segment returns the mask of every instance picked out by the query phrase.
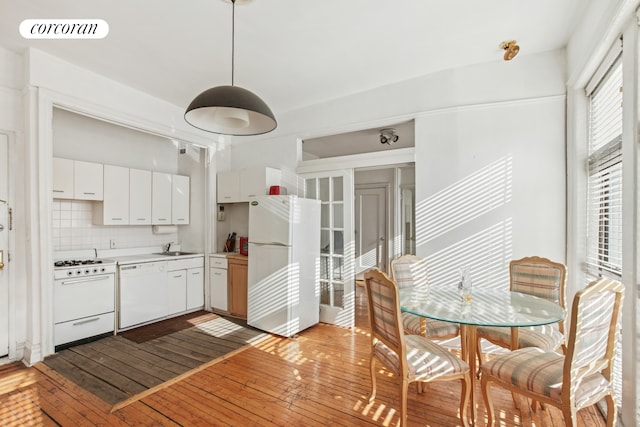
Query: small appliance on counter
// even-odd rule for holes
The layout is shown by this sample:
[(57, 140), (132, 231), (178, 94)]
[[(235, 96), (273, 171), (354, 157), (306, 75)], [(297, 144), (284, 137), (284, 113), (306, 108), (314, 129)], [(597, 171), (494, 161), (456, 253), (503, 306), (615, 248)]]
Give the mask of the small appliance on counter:
[(239, 253), (242, 255), (248, 256), (248, 238), (246, 237), (240, 237), (239, 240)]
[(286, 187), (279, 186), (277, 185), (273, 185), (275, 186), (270, 186), (269, 191), (269, 195), (285, 195), (287, 194), (287, 190)]

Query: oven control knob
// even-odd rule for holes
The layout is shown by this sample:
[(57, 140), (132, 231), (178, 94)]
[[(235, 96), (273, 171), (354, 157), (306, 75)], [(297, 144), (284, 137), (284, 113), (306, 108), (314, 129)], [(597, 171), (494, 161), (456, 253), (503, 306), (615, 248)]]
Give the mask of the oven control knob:
[(89, 274), (90, 272), (89, 268), (88, 270), (87, 268), (84, 272), (85, 274)]
[(98, 269), (94, 268), (93, 271), (93, 273), (97, 273), (98, 271)]
[(100, 272), (101, 270), (101, 272), (105, 272), (105, 268), (103, 268), (105, 267), (101, 268)]
[(78, 275), (79, 275), (83, 272), (81, 270), (77, 270), (76, 273)]
[(68, 276), (72, 276), (73, 275), (73, 271), (68, 271), (67, 274)]

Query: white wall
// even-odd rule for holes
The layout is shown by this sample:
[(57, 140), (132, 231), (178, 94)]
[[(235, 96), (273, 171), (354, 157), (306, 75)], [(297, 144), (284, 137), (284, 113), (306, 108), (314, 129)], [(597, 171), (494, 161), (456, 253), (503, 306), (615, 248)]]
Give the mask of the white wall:
[[(494, 265), (477, 265), (477, 270), (486, 270), (485, 281), (500, 276), (494, 285), (505, 286), (507, 258), (529, 255), (545, 256), (561, 262), (565, 261), (565, 220), (564, 57), (562, 50), (523, 57), (511, 62), (498, 61), (445, 71), (292, 112), (279, 119), (279, 128), (267, 138), (243, 141), (232, 150), (232, 162), (236, 169), (279, 161), (287, 168), (294, 169), (297, 163), (297, 139), (334, 133), (372, 127), (399, 118), (416, 118), (415, 164), (417, 205), (423, 216), (417, 220), (417, 253), (432, 260), (431, 277), (445, 284), (455, 281), (455, 271), (461, 261), (446, 254), (469, 250), (465, 239), (480, 239), (502, 233), (502, 239), (493, 250), (500, 262)], [(502, 196), (511, 200), (501, 202), (494, 193), (491, 200), (496, 205), (479, 212), (476, 218), (458, 217), (456, 224), (432, 230), (435, 219), (428, 219), (423, 215), (439, 195), (466, 185), (481, 191), (503, 191)], [(465, 206), (446, 205), (449, 216), (456, 217)], [(541, 230), (555, 237), (546, 239)], [(448, 198), (437, 203), (451, 203)]]
[(434, 286), (455, 286), (458, 267), (470, 266), (475, 287), (508, 288), (508, 263), (512, 259), (535, 255), (561, 262), (565, 261), (565, 191), (564, 96), (446, 110), (426, 114), (416, 119), (416, 200), (417, 254), (429, 260), (429, 279)]

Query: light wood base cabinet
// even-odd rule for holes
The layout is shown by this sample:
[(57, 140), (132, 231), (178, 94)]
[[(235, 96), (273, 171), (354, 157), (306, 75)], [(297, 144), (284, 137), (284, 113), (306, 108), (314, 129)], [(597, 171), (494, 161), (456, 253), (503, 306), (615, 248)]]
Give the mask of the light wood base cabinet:
[(247, 300), (248, 268), (247, 257), (241, 256), (232, 256), (234, 255), (228, 257), (228, 261), (229, 309), (230, 314), (234, 316), (246, 319), (247, 315)]

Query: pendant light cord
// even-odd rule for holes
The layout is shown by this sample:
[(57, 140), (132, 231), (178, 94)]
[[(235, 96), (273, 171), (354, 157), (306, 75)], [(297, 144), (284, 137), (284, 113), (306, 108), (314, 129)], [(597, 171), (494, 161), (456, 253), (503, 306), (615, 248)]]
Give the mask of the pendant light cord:
[(233, 87), (234, 85), (234, 74), (235, 52), (235, 0), (231, 0), (232, 4), (232, 71), (232, 77), (231, 81)]

